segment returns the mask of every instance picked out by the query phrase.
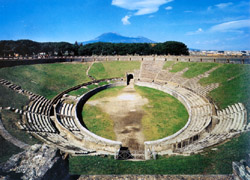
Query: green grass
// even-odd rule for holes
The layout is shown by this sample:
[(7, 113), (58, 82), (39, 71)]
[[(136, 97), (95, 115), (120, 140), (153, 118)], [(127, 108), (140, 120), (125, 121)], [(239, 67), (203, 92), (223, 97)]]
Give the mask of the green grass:
[(135, 86), (136, 91), (141, 95), (149, 100), (149, 103), (143, 106), (144, 112), (147, 113), (143, 116), (142, 121), (143, 131), (146, 141), (160, 139), (175, 133), (183, 127), (184, 127), (187, 122), (188, 118), (188, 113), (183, 104), (175, 98), (170, 95), (165, 93), (161, 91), (150, 88), (145, 87)]
[(82, 113), (84, 122), (88, 129), (95, 134), (108, 139), (115, 140), (116, 140), (116, 136), (114, 130), (113, 131), (114, 123), (113, 121), (108, 114), (103, 112), (100, 108), (96, 106), (92, 106), (87, 104), (85, 104)]
[(19, 66), (4, 68), (0, 68), (0, 78), (6, 79), (18, 85), (22, 86), (22, 88), (44, 96), (51, 99), (60, 92), (81, 83), (86, 82), (90, 80), (86, 75), (86, 73), (88, 66), (87, 64), (79, 63), (75, 64), (69, 63), (57, 63), (53, 64), (43, 64), (33, 65)]
[(4, 137), (0, 136), (0, 142), (1, 146), (0, 151), (0, 164), (6, 162), (11, 156), (20, 152), (23, 151), (23, 150), (17, 147), (3, 138)]
[[(188, 114), (183, 104), (173, 97), (163, 92), (150, 88), (145, 87), (135, 86), (136, 91), (141, 95), (149, 100), (149, 103), (143, 107), (145, 114), (142, 119), (143, 132), (146, 140), (153, 140), (160, 139), (175, 133), (183, 127), (184, 127), (187, 122), (188, 118)], [(109, 115), (101, 111), (101, 109), (95, 106), (85, 105), (83, 109), (83, 116), (84, 122), (89, 129), (91, 131), (103, 137), (108, 138), (110, 132), (113, 133), (113, 120), (109, 116)], [(89, 99), (89, 101), (99, 99), (105, 97), (112, 97), (116, 96), (121, 92), (124, 87), (120, 85), (119, 87), (115, 87), (104, 90), (98, 93)], [(113, 134), (112, 137), (116, 137)]]
[(175, 73), (181, 71), (186, 68), (190, 66), (189, 65), (188, 63), (180, 62), (178, 63), (177, 63), (173, 65), (171, 70), (170, 71), (170, 72)]
[(109, 62), (102, 62), (94, 63), (89, 71), (89, 75), (93, 76), (96, 79), (103, 79), (115, 77), (124, 77), (126, 72), (135, 70), (136, 69), (140, 69), (140, 62), (138, 61), (121, 61), (113, 62), (115, 61), (111, 61)]
[(86, 87), (89, 89), (93, 89), (98, 87), (100, 85), (93, 84), (91, 84)]
[(187, 62), (180, 62), (173, 65), (171, 70), (170, 71), (170, 72), (175, 73), (181, 71), (186, 68), (188, 68), (188, 69), (185, 73), (184, 71), (183, 77), (190, 78), (192, 78), (204, 73), (209, 70), (219, 65), (216, 63), (203, 63)]
[(209, 77), (201, 79), (199, 82), (203, 85), (206, 85), (212, 83), (221, 83), (225, 82), (229, 79), (233, 77), (234, 77), (238, 76), (242, 74), (246, 74), (249, 72), (250, 66), (250, 65), (232, 64), (223, 64), (209, 75)]
[(82, 95), (87, 92), (90, 91), (90, 90), (95, 88), (99, 86), (98, 85), (92, 84), (87, 86), (85, 87), (87, 88), (82, 88), (72, 91), (68, 93), (69, 95), (78, 96)]
[[(95, 88), (101, 86), (109, 84), (108, 82), (104, 81), (99, 83), (97, 84), (99, 85), (92, 84), (87, 86), (87, 88), (82, 88), (72, 91), (68, 93), (69, 95), (78, 96), (82, 95), (87, 92), (90, 91), (90, 90)], [(112, 83), (111, 81), (110, 83)]]
[(94, 100), (95, 100), (105, 97), (114, 97), (118, 95), (122, 90), (125, 86), (115, 86), (117, 87), (112, 87), (99, 92), (99, 93), (96, 94), (89, 99), (89, 101)]
[[(101, 86), (109, 84), (108, 82), (104, 81), (97, 84), (100, 86)], [(111, 83), (111, 82), (110, 81), (110, 83)]]
[(16, 93), (8, 88), (4, 87), (1, 84), (0, 87), (0, 106), (3, 107), (7, 107), (9, 106), (15, 108), (22, 109), (24, 105), (27, 105), (29, 101), (28, 97), (24, 96), (20, 94)]
[(90, 90), (87, 88), (81, 88), (76, 90), (75, 90), (68, 93), (69, 95), (76, 96), (82, 95)]
[(176, 61), (166, 61), (163, 67), (163, 69), (166, 69), (171, 67), (175, 62)]
[(175, 156), (169, 157), (163, 156), (159, 156), (157, 160), (153, 160), (137, 162), (115, 160), (111, 157), (101, 158), (103, 157), (92, 157), (88, 156), (84, 157), (70, 157), (69, 164), (71, 174), (96, 174), (94, 175), (101, 174), (232, 174), (232, 161), (238, 161), (242, 159), (246, 158), (247, 153), (250, 153), (250, 131), (222, 145), (217, 146), (218, 150), (214, 151), (210, 149), (200, 154), (188, 156), (189, 157), (181, 156)]
[[(106, 113), (102, 111), (99, 107), (86, 104), (85, 104), (83, 108), (82, 114), (84, 122), (88, 129), (92, 132), (102, 137), (113, 140), (116, 140), (116, 136), (113, 127), (114, 129), (114, 123), (110, 116)], [(89, 101), (94, 100), (96, 100), (105, 97), (110, 97), (115, 96), (125, 87), (121, 86), (117, 86), (119, 87), (113, 87), (102, 91), (96, 94), (89, 99)]]
[(248, 112), (250, 112), (250, 65), (242, 65), (234, 64), (236, 65), (230, 64), (224, 64), (213, 72), (211, 73), (209, 77), (201, 79), (200, 82), (202, 85), (206, 85), (212, 83), (221, 83), (219, 88), (216, 89), (210, 92), (209, 94), (220, 108), (224, 108), (235, 103), (242, 102), (246, 105)]
[[(21, 120), (21, 116), (11, 111), (3, 110), (1, 112), (2, 121), (5, 128), (11, 135), (24, 142), (28, 144), (34, 144), (39, 142), (39, 141), (24, 131), (20, 130), (16, 125), (17, 122)], [(23, 109), (23, 106), (28, 104), (29, 101), (27, 97), (17, 93), (7, 88), (0, 85), (0, 106), (3, 107), (7, 107), (9, 106), (14, 108)]]

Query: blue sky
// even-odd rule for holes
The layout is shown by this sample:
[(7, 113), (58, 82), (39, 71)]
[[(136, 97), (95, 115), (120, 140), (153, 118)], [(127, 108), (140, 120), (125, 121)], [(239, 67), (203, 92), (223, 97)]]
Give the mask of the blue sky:
[(41, 42), (50, 41), (57, 41), (78, 42), (90, 40), (105, 32), (115, 32), (122, 35), (131, 37), (142, 36), (158, 42), (162, 42), (172, 40), (184, 42), (189, 48), (227, 50), (250, 50), (250, 1), (244, 0), (160, 0), (0, 0), (0, 40), (6, 40), (29, 39)]

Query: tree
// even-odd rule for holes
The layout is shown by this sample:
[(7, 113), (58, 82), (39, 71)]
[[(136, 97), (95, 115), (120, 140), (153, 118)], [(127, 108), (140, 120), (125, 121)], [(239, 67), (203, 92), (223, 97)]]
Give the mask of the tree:
[(188, 49), (186, 45), (185, 44), (181, 42), (172, 41), (168, 41), (163, 43), (161, 48), (162, 48), (164, 54), (177, 55), (189, 55)]

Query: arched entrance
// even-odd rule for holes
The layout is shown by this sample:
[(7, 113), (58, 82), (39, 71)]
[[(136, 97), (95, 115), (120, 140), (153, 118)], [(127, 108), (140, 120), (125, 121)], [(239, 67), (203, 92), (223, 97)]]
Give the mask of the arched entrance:
[(133, 74), (127, 74), (127, 85), (129, 85), (131, 79), (135, 79), (134, 78)]

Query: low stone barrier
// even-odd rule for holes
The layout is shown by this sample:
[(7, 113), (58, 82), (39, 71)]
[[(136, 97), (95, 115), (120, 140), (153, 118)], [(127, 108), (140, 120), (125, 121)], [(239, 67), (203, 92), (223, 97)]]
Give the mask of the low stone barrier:
[(166, 87), (164, 88), (160, 85), (158, 85), (153, 83), (143, 82), (137, 81), (135, 84), (139, 86), (143, 86), (153, 88), (162, 91), (171, 95), (178, 99), (186, 108), (188, 111), (189, 117), (188, 121), (184, 127), (174, 134), (158, 140), (152, 141), (148, 141), (144, 142), (145, 148), (145, 158), (146, 160), (150, 159), (150, 152), (154, 152), (154, 145), (157, 145), (175, 137), (182, 133), (189, 125), (191, 121), (192, 117), (192, 112), (191, 107), (187, 100), (180, 94), (178, 92), (174, 92), (174, 91)]
[[(113, 155), (116, 157), (122, 145), (122, 143), (118, 141), (115, 141), (104, 138), (97, 135), (93, 133), (88, 130), (87, 129), (84, 123), (84, 119), (82, 119), (82, 109), (84, 105), (90, 97), (99, 92), (108, 88), (115, 87), (113, 86), (125, 85), (125, 83), (121, 82), (123, 83), (118, 83), (105, 85), (97, 88), (86, 93), (80, 97), (76, 105), (75, 118), (75, 122), (78, 127), (82, 133), (86, 136), (87, 136), (86, 139), (90, 141), (93, 146), (93, 143), (91, 142), (96, 142), (94, 146), (96, 146), (93, 148), (97, 151), (97, 155), (98, 153), (109, 154)], [(87, 142), (84, 146), (88, 146)]]

